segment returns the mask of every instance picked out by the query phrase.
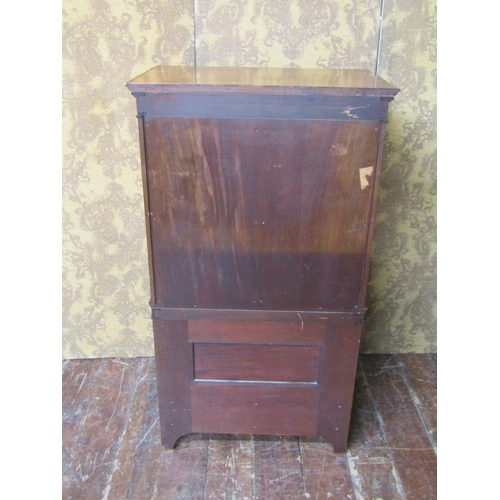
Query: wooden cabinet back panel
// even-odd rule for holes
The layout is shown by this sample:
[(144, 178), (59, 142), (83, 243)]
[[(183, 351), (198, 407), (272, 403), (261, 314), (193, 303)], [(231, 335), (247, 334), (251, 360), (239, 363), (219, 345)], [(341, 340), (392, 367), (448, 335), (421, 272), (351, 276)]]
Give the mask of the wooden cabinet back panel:
[(148, 164), (148, 181), (156, 303), (158, 307), (284, 310), (317, 310), (354, 311), (358, 308), (378, 140), (378, 123), (363, 121), (216, 119), (145, 117), (145, 152)]

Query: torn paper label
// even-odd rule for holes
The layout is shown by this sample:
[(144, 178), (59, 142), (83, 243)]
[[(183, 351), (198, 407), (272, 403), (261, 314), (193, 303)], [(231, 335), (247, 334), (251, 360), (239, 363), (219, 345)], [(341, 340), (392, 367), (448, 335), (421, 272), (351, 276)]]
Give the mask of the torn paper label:
[(374, 167), (373, 166), (369, 166), (369, 167), (360, 168), (359, 170), (360, 180), (360, 184), (361, 190), (363, 190), (368, 187), (369, 187), (369, 183), (367, 178), (371, 176), (373, 172)]

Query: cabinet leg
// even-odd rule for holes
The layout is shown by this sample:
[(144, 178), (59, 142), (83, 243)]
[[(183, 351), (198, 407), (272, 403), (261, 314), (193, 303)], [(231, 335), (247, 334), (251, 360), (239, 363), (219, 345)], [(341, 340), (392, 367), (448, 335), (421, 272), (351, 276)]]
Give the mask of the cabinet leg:
[(154, 319), (153, 322), (157, 379), (161, 435), (162, 444), (169, 449), (174, 448), (176, 441), (182, 436), (191, 432), (191, 415), (190, 388), (192, 360), (192, 355), (188, 338), (187, 321), (171, 321)]
[(357, 364), (360, 337), (362, 325), (358, 325), (334, 325), (326, 337), (325, 344), (325, 350), (320, 371), (320, 397), (318, 417), (318, 435), (333, 445), (335, 453), (345, 453), (347, 445)]
[(166, 425), (162, 425), (161, 419), (160, 417), (161, 433), (161, 441), (164, 447), (171, 450), (175, 448), (176, 443), (179, 438), (183, 436), (188, 433), (175, 429), (171, 428), (172, 430), (166, 429), (170, 425), (167, 421)]
[(349, 426), (345, 426), (336, 428), (328, 435), (322, 435), (321, 437), (326, 441), (332, 444), (333, 446), (334, 453), (345, 453), (347, 450), (348, 438), (349, 430)]

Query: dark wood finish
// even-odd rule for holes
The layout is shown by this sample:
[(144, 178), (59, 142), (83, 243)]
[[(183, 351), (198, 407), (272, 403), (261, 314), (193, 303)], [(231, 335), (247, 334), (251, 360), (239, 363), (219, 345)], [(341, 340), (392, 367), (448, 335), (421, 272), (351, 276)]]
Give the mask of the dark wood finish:
[(311, 343), (323, 344), (328, 325), (325, 323), (321, 324), (315, 323), (253, 322), (234, 321), (230, 322), (196, 321), (188, 321), (188, 337), (191, 342), (243, 342), (247, 343), (256, 342), (264, 342), (271, 343), (275, 342), (286, 343), (298, 343), (300, 344)]
[[(370, 395), (379, 393), (400, 394), (402, 386), (392, 386), (392, 379), (365, 378), (363, 370), (359, 367), (353, 407), (353, 422), (348, 454), (334, 454), (330, 444), (318, 438), (305, 438), (269, 436), (190, 434), (179, 439), (175, 450), (167, 450), (161, 445), (154, 358), (136, 358), (111, 360), (101, 359), (65, 361), (63, 380), (63, 499), (89, 498), (88, 492), (93, 492), (93, 497), (111, 500), (136, 499), (180, 499), (263, 498), (308, 498), (312, 499), (399, 498), (413, 499), (436, 498), (436, 456), (430, 442), (424, 450), (418, 442), (412, 447), (412, 440), (403, 440), (409, 447), (389, 446), (384, 437), (384, 411)], [(425, 354), (393, 355), (360, 355), (361, 365), (368, 358), (376, 358), (378, 366), (388, 369), (399, 358), (400, 374), (407, 373), (402, 382), (414, 396), (404, 411), (395, 411), (388, 425), (420, 417), (422, 413), (417, 404), (430, 397), (429, 410), (435, 409), (436, 393), (428, 390), (433, 376), (428, 364), (432, 357)], [(410, 373), (419, 379), (423, 374), (426, 384), (416, 384)], [(365, 418), (367, 422), (357, 434), (358, 423)], [(103, 432), (112, 414), (113, 418), (107, 432)], [(120, 425), (113, 430), (114, 423)]]
[(157, 67), (126, 84), (137, 99), (146, 213), (162, 441), (170, 448), (182, 434), (194, 432), (321, 436), (333, 444), (336, 453), (346, 450), (369, 266), (368, 256), (375, 218), (375, 206), (388, 106), (399, 90), (365, 70), (309, 70), (289, 69)]
[(326, 337), (323, 360), (320, 377), (320, 401), (318, 411), (318, 421), (317, 434), (333, 444), (335, 452), (346, 452), (353, 394), (361, 330), (361, 325), (335, 325)]
[(195, 343), (194, 348), (194, 372), (195, 380), (225, 380), (317, 383), (318, 379), (319, 346), (290, 345), (276, 344), (247, 344)]
[(137, 96), (137, 105), (138, 113), (144, 117), (184, 117), (203, 118), (274, 119), (295, 119), (306, 120), (314, 119), (358, 121), (363, 120), (377, 121), (387, 114), (388, 102), (363, 96), (347, 97), (335, 97), (319, 95), (269, 95), (263, 102), (261, 94), (205, 94), (195, 95), (179, 93), (171, 93), (166, 96), (159, 94), (148, 94)]
[(286, 434), (300, 436), (310, 436), (316, 434), (316, 418), (319, 392), (317, 386), (291, 384), (247, 383), (226, 383), (192, 382), (191, 387), (192, 425), (192, 432), (230, 433), (239, 434), (264, 434), (275, 435)]
[(209, 309), (187, 308), (153, 308), (152, 313), (153, 319), (172, 320), (220, 321), (224, 322), (229, 321), (272, 322), (289, 322), (291, 326), (295, 324), (305, 325), (306, 323), (324, 323), (361, 324), (364, 316), (360, 313), (342, 313), (326, 311), (268, 311), (228, 309)]
[[(362, 280), (362, 284), (360, 290), (359, 302), (361, 311), (365, 312), (366, 295), (369, 276), (369, 266), (371, 254), (371, 249), (376, 216), (376, 202), (378, 193), (380, 178), (380, 168), (377, 168), (372, 175), (373, 189), (371, 195), (372, 196), (370, 208), (367, 243), (366, 241), (365, 257), (363, 265)], [(386, 127), (385, 123), (380, 123), (379, 128), (379, 137), (377, 157), (377, 165), (381, 165), (383, 157), (383, 146), (386, 134)]]
[(358, 311), (372, 187), (361, 189), (359, 169), (376, 167), (378, 125), (371, 122), (322, 121), (236, 120), (150, 118), (144, 121), (149, 128), (146, 149), (148, 168), (156, 300), (158, 306), (174, 308), (199, 308), (265, 310), (318, 310), (354, 312)]
[(161, 438), (164, 445), (172, 448), (180, 436), (191, 432), (191, 410), (190, 383), (193, 371), (192, 364), (192, 351), (188, 342), (187, 321), (154, 321), (155, 353), (161, 425)]
[(144, 203), (146, 227), (149, 269), (150, 287), (150, 306), (155, 308), (155, 299), (154, 276), (153, 267), (152, 246), (151, 227), (149, 215), (150, 214), (147, 175), (147, 164), (145, 148), (144, 120), (140, 117), (138, 117), (141, 164)]

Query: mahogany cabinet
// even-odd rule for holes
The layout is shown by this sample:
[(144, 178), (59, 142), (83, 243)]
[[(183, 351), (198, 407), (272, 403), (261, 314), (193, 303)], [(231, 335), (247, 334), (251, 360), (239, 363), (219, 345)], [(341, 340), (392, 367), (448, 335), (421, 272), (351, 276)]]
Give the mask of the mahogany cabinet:
[(336, 453), (346, 450), (360, 337), (363, 320), (377, 187), (388, 106), (399, 90), (365, 70), (167, 67), (157, 66), (126, 84), (137, 101), (150, 270), (152, 315), (154, 331), (162, 442), (172, 448), (179, 437), (190, 432), (319, 436), (332, 443)]

